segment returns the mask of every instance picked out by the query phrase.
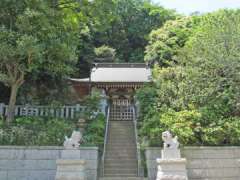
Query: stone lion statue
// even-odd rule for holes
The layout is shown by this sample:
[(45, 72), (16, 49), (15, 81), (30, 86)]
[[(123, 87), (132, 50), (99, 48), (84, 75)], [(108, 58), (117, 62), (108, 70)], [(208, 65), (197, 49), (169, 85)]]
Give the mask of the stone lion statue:
[(65, 138), (64, 145), (65, 149), (78, 149), (80, 145), (80, 142), (82, 138), (82, 135), (80, 131), (73, 131), (73, 132), (70, 138), (69, 139), (66, 135)]
[(173, 138), (171, 133), (168, 131), (166, 131), (162, 133), (162, 139), (164, 142), (164, 148), (167, 149), (165, 148), (174, 149), (178, 149), (179, 146), (178, 137), (176, 136)]

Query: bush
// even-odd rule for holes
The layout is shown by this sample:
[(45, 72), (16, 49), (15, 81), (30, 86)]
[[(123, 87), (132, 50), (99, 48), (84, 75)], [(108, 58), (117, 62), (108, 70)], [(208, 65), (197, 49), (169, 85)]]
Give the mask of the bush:
[(74, 124), (72, 121), (68, 120), (69, 121), (62, 119), (46, 119), (35, 117), (20, 117), (22, 118), (17, 118), (15, 123), (10, 126), (4, 126), (0, 127), (0, 144), (3, 145), (29, 145), (27, 146), (36, 145), (62, 145), (64, 141), (64, 136), (66, 135), (70, 135), (74, 128)]
[(91, 95), (86, 96), (83, 101), (83, 103), (85, 107), (84, 111), (79, 114), (78, 115), (79, 118), (83, 118), (87, 120), (88, 121), (90, 121), (96, 118), (96, 115), (99, 114), (99, 113), (101, 109), (100, 108), (100, 104), (101, 96), (100, 92), (96, 91), (92, 91)]
[(138, 91), (137, 97), (140, 102), (141, 119), (140, 122), (140, 133), (145, 145), (158, 146), (162, 145), (161, 137), (161, 133), (166, 130), (170, 130), (174, 134), (178, 136), (181, 144), (184, 145), (239, 145), (240, 134), (239, 133), (239, 121), (240, 119), (237, 107), (238, 103), (236, 100), (239, 94), (230, 86), (222, 87), (223, 83), (216, 83), (203, 81), (201, 78), (206, 77), (199, 73), (197, 74), (189, 69), (177, 66), (177, 67), (160, 68), (156, 67), (153, 72), (154, 81), (152, 87), (146, 87)]
[[(70, 136), (72, 132), (76, 127), (74, 121), (69, 119), (69, 120), (55, 118), (49, 117), (17, 117), (14, 122), (11, 126), (6, 126), (2, 117), (0, 117), (0, 145), (29, 145), (27, 146), (36, 145), (51, 145), (62, 146), (64, 141), (65, 135)], [(100, 94), (94, 91), (91, 96), (87, 96), (84, 100), (84, 104), (86, 107), (83, 113), (79, 114), (77, 118), (85, 118), (87, 125), (85, 131), (83, 135), (83, 145), (95, 145), (102, 146), (104, 142), (105, 117), (100, 111)]]
[(97, 58), (95, 59), (98, 61), (104, 61), (109, 62), (107, 61), (112, 62), (113, 62), (115, 58), (116, 53), (115, 49), (112, 48), (105, 45), (101, 46), (97, 48), (94, 49), (95, 54)]
[(70, 136), (75, 127), (73, 123), (65, 120), (57, 119), (51, 119), (46, 123), (45, 128), (44, 127), (42, 132), (41, 130), (38, 136), (38, 140), (41, 146), (42, 145), (63, 145), (65, 135)]
[[(153, 69), (153, 78), (152, 89), (143, 88), (138, 94), (142, 116), (140, 116), (142, 121), (140, 129), (143, 139), (153, 145), (162, 145), (159, 139), (163, 130), (171, 130), (174, 134), (179, 136), (180, 142), (184, 145), (239, 145), (240, 134), (239, 133), (240, 107), (240, 74), (239, 76), (240, 62), (239, 44), (240, 36), (239, 30), (240, 18), (240, 10), (221, 10), (216, 12), (207, 14), (197, 19), (184, 19), (170, 22), (165, 24), (164, 27), (150, 34), (150, 43), (146, 50), (145, 60), (150, 61), (157, 61), (161, 67), (157, 66)], [(146, 101), (150, 99), (150, 104)], [(170, 28), (164, 28), (169, 26)]]
[(150, 119), (144, 122), (140, 130), (140, 134), (145, 140), (145, 145), (154, 146), (161, 146), (163, 142), (162, 141), (161, 135), (163, 131), (170, 130), (173, 134), (178, 136), (179, 142), (183, 145), (209, 145), (213, 146), (218, 145), (240, 145), (240, 117), (234, 117), (219, 119), (214, 120), (216, 121), (204, 121), (203, 115), (199, 112), (195, 110), (186, 110), (177, 112), (172, 110), (168, 110), (167, 112), (160, 114), (156, 114)]
[(93, 145), (101, 147), (103, 146), (104, 140), (105, 120), (105, 116), (102, 114), (98, 114), (97, 117), (90, 122), (89, 123), (87, 126), (83, 136), (84, 144), (85, 145)]
[(199, 113), (195, 111), (186, 111), (176, 112), (172, 110), (170, 110), (166, 112), (160, 115), (160, 114), (154, 116), (149, 120), (145, 122), (140, 132), (148, 139), (148, 145), (153, 146), (158, 146), (162, 144), (162, 140), (161, 136), (163, 132), (167, 130), (172, 131), (173, 135), (177, 135), (181, 144), (199, 144), (199, 142), (197, 138), (198, 128), (198, 121), (200, 117), (200, 113)]

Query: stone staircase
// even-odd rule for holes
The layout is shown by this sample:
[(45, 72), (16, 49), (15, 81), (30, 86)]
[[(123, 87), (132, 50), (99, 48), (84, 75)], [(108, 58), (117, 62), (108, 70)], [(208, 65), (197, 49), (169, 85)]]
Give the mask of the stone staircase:
[(129, 121), (124, 121), (122, 120), (118, 121), (110, 120), (109, 123), (109, 131), (106, 149), (105, 159), (104, 172), (104, 177), (99, 179), (104, 180), (141, 180), (141, 178), (137, 177), (137, 161), (136, 144), (135, 139), (134, 126), (133, 121), (127, 120)]
[(100, 178), (100, 180), (147, 180), (147, 178), (135, 177), (102, 177), (104, 178)]

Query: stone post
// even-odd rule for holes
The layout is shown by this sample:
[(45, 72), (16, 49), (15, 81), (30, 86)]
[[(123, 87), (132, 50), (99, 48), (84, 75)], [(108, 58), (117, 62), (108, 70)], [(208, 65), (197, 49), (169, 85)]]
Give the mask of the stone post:
[(70, 159), (66, 160), (64, 159), (60, 159), (56, 161), (57, 167), (57, 172), (55, 180), (85, 180), (85, 161), (83, 160)]
[(81, 132), (83, 133), (85, 129), (86, 125), (86, 120), (82, 118), (80, 118), (77, 123), (77, 127), (80, 131)]
[(101, 111), (106, 117), (107, 113), (106, 115), (107, 111), (106, 113), (106, 108), (108, 104), (107, 103), (107, 97), (104, 89), (102, 89), (101, 96), (100, 104), (101, 110)]
[(57, 170), (55, 180), (86, 180), (85, 171), (85, 160), (81, 159), (80, 154), (79, 146), (82, 138), (82, 135), (80, 131), (73, 131), (71, 138), (65, 137), (64, 148), (65, 148), (61, 153), (61, 159), (56, 160)]
[(0, 103), (0, 116), (1, 116), (5, 115), (3, 114), (4, 112), (3, 113), (4, 103)]
[(162, 136), (164, 143), (164, 147), (162, 151), (162, 158), (156, 160), (158, 165), (157, 180), (188, 180), (186, 168), (186, 162), (187, 162), (185, 158), (181, 158), (180, 151), (178, 148), (179, 144), (177, 140), (177, 137), (173, 138), (170, 132), (168, 131), (164, 132), (163, 132)]
[(238, 170), (239, 175), (238, 173), (239, 177), (240, 180), (240, 159), (237, 160), (238, 164), (238, 166), (239, 172)]
[(81, 108), (80, 104), (76, 104), (76, 112), (80, 112), (80, 108)]

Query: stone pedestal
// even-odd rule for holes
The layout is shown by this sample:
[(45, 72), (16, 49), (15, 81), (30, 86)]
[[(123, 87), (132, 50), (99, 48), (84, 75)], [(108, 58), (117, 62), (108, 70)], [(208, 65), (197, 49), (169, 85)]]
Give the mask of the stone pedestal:
[(186, 165), (186, 159), (182, 158), (178, 159), (157, 159), (158, 168), (157, 179), (158, 180), (188, 180), (187, 176)]
[(157, 180), (188, 180), (187, 175), (186, 166), (186, 162), (187, 162), (185, 158), (181, 158), (180, 151), (179, 149), (164, 148), (162, 151), (162, 158), (157, 160), (158, 167)]
[(61, 155), (61, 159), (80, 159), (80, 150), (70, 149), (64, 149), (63, 151), (62, 149)]
[(56, 161), (57, 167), (57, 171), (56, 175), (55, 180), (86, 180), (85, 173), (85, 161), (83, 160), (65, 159), (61, 159)]
[(180, 159), (181, 158), (180, 151), (179, 149), (164, 149), (161, 151), (162, 157), (162, 159)]

